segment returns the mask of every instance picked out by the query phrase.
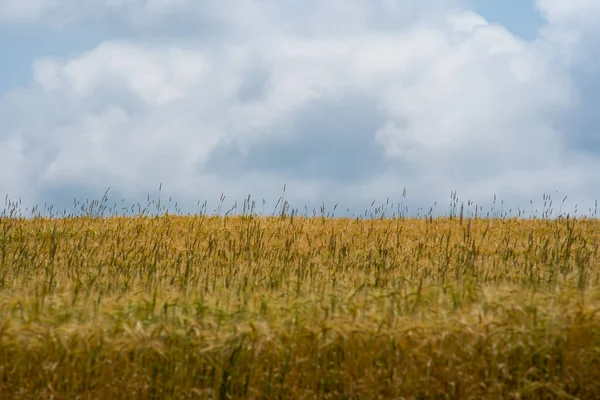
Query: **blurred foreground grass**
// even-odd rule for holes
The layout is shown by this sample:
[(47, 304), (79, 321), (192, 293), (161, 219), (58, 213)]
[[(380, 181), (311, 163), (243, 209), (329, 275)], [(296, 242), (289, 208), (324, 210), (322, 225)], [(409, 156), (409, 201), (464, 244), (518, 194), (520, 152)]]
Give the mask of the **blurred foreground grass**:
[(600, 392), (600, 303), (598, 246), (600, 242), (600, 223), (594, 219), (523, 220), (515, 219), (389, 219), (371, 220), (282, 217), (187, 217), (23, 219), (0, 218), (0, 398), (110, 399), (115, 398), (232, 399), (477, 398), (597, 398)]

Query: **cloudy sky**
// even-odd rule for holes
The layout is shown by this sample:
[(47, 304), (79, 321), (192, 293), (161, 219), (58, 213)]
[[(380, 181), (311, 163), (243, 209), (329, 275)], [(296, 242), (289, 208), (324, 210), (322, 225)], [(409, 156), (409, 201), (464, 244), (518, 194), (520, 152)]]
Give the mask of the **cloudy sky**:
[(74, 200), (99, 199), (110, 186), (109, 199), (130, 205), (157, 196), (160, 183), (162, 199), (173, 197), (183, 212), (194, 211), (199, 200), (214, 210), (222, 193), (226, 196), (224, 208), (251, 195), (260, 211), (263, 198), (271, 212), (286, 183), (285, 198), (301, 212), (340, 203), (335, 215), (364, 213), (373, 204), (398, 203), (406, 187), (405, 203), (412, 214), (437, 204), (436, 212), (447, 213), (451, 192), (456, 190), (460, 201), (472, 200), (489, 211), (495, 194), (508, 208), (542, 209), (544, 194), (550, 194), (557, 207), (568, 196), (562, 210), (586, 215), (600, 194), (600, 118), (595, 107), (600, 100), (600, 1), (592, 0), (99, 0), (4, 0), (0, 1), (0, 195), (27, 205), (49, 203), (72, 210)]

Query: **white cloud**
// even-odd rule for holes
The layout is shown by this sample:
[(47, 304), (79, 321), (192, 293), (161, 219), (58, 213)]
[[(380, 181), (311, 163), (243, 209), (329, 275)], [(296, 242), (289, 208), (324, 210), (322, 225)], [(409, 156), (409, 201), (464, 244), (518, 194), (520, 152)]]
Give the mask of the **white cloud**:
[(46, 90), (63, 90), (79, 96), (93, 96), (105, 85), (114, 85), (123, 86), (146, 104), (158, 106), (167, 104), (186, 95), (186, 91), (198, 83), (207, 67), (205, 62), (198, 54), (177, 48), (153, 49), (129, 43), (105, 43), (92, 51), (63, 63), (46, 59), (36, 62), (33, 67), (35, 81)]
[(566, 24), (583, 25), (600, 19), (600, 3), (595, 0), (536, 0), (536, 4), (548, 22), (553, 25), (562, 25)]
[[(561, 113), (572, 109), (580, 98), (568, 64), (555, 62), (566, 47), (557, 39), (560, 27), (589, 18), (557, 0), (541, 0), (537, 3), (550, 21), (545, 37), (531, 42), (523, 41), (498, 25), (491, 25), (475, 13), (460, 10), (460, 2), (340, 1), (308, 1), (306, 8), (296, 9), (293, 2), (274, 3), (239, 0), (234, 8), (221, 2), (162, 1), (128, 2), (110, 0), (81, 3), (31, 3), (29, 12), (22, 2), (18, 21), (48, 21), (58, 15), (71, 15), (70, 21), (84, 21), (95, 7), (99, 17), (118, 11), (134, 26), (164, 22), (170, 18), (222, 21), (227, 34), (210, 43), (194, 34), (184, 41), (159, 44), (135, 40), (107, 41), (84, 53), (66, 59), (46, 58), (34, 62), (31, 86), (6, 94), (0, 104), (0, 139), (10, 151), (2, 159), (14, 167), (14, 175), (0, 175), (0, 186), (21, 193), (34, 193), (42, 201), (47, 190), (65, 185), (94, 188), (115, 186), (124, 194), (133, 196), (156, 189), (160, 181), (181, 201), (217, 197), (222, 191), (239, 200), (249, 193), (272, 199), (287, 181), (289, 194), (298, 201), (345, 201), (354, 206), (401, 193), (406, 186), (417, 200), (433, 202), (456, 188), (469, 198), (491, 199), (493, 192), (521, 201), (555, 189), (572, 191), (570, 196), (588, 200), (592, 195), (594, 158), (579, 157), (568, 148), (569, 134), (556, 122)], [(364, 148), (366, 174), (335, 180), (331, 178), (361, 162), (357, 148)], [(231, 174), (208, 168), (215, 157), (227, 158)], [(0, 20), (16, 15), (13, 1), (0, 6)], [(313, 165), (295, 174), (286, 173), (298, 159)], [(358, 108), (347, 100), (352, 97), (373, 106)], [(320, 104), (335, 115), (318, 114)], [(321, 152), (308, 139), (329, 147)], [(282, 153), (294, 148), (306, 155)], [(335, 175), (324, 170), (338, 164)], [(371, 120), (364, 128), (355, 121)], [(595, 5), (578, 0), (585, 9)]]
[(542, 38), (548, 40), (560, 62), (569, 64), (589, 63), (587, 48), (597, 46), (597, 36), (600, 31), (600, 2), (593, 0), (535, 0), (538, 8), (548, 23), (542, 30)]

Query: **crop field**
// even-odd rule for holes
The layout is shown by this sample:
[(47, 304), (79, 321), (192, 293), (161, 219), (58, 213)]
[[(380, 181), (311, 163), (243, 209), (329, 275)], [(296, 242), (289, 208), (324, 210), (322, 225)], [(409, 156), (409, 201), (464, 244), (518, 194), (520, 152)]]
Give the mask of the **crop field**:
[(382, 218), (376, 219), (281, 216), (181, 216), (26, 218), (7, 216), (0, 218), (0, 399), (280, 399), (591, 399), (600, 394), (600, 223), (595, 218), (520, 219), (516, 218)]

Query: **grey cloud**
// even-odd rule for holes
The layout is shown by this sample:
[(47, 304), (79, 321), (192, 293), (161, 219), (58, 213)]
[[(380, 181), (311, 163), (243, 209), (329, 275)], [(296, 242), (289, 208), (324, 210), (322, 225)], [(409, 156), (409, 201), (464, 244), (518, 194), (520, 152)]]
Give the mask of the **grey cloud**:
[(238, 99), (242, 102), (247, 102), (264, 100), (265, 96), (266, 96), (270, 79), (270, 74), (267, 68), (262, 66), (256, 66), (247, 71), (242, 84), (238, 90)]
[(255, 171), (264, 172), (277, 171), (296, 178), (332, 180), (340, 183), (360, 181), (384, 171), (386, 166), (381, 145), (374, 140), (375, 132), (385, 124), (387, 118), (378, 107), (375, 99), (358, 95), (350, 95), (339, 98), (327, 98), (313, 102), (299, 109), (295, 114), (289, 127), (281, 127), (283, 131), (289, 128), (290, 134), (277, 134), (278, 128), (274, 127), (273, 132), (249, 143), (247, 147), (240, 141), (221, 142), (212, 151), (205, 168), (212, 172), (235, 175), (245, 171)]
[(578, 107), (570, 112), (562, 122), (562, 129), (565, 134), (565, 140), (568, 146), (575, 150), (596, 154), (600, 154), (600, 117), (597, 106), (600, 89), (600, 80), (597, 75), (600, 70), (600, 68), (592, 74), (578, 70), (574, 75), (579, 89), (579, 98)]
[(349, 0), (340, 3), (336, 0), (308, 0), (301, 2), (272, 2), (249, 0), (239, 0), (228, 2), (209, 0), (156, 1), (136, 0), (116, 2), (104, 0), (75, 1), (67, 0), (28, 2), (21, 0), (4, 0), (0, 5), (0, 24), (40, 24), (59, 28), (81, 26), (113, 32), (117, 31), (130, 34), (144, 34), (153, 36), (194, 35), (223, 37), (242, 32), (286, 31), (295, 33), (350, 32), (365, 28), (372, 30), (394, 30), (411, 24), (425, 16), (432, 18), (443, 17), (445, 10), (464, 8), (464, 0), (404, 0), (400, 1), (376, 0)]
[[(561, 64), (568, 72), (568, 76), (575, 90), (575, 100), (569, 106), (557, 111), (551, 118), (562, 133), (565, 146), (572, 152), (581, 152), (582, 155), (589, 154), (595, 155), (600, 153), (600, 116), (597, 105), (600, 94), (600, 65), (597, 61), (600, 57), (600, 43), (598, 39), (600, 16), (597, 12), (587, 11), (574, 1), (572, 7), (565, 7), (555, 0), (538, 0), (539, 5), (543, 5), (543, 10), (554, 19), (557, 23), (547, 25), (542, 31), (542, 39), (553, 43), (554, 53), (562, 57), (556, 59), (556, 64)], [(585, 7), (600, 8), (596, 3), (586, 3)]]
[(572, 76), (576, 86), (579, 91), (579, 100), (575, 110), (570, 110), (571, 119), (567, 119), (568, 126), (565, 127), (565, 132), (576, 132), (572, 137), (577, 149), (596, 154), (600, 153), (600, 115), (598, 112), (598, 101), (600, 97), (600, 63), (597, 62), (600, 57), (600, 44), (597, 40), (597, 34), (592, 37), (589, 34), (577, 48), (578, 55), (576, 64), (572, 68)]

